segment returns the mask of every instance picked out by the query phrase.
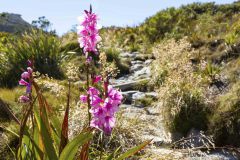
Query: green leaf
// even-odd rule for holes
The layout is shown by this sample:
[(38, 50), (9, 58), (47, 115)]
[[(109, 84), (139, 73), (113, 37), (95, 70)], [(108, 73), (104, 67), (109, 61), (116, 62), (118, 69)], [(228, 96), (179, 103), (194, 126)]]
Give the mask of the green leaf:
[(114, 152), (108, 156), (105, 160), (113, 160), (114, 156)]
[(52, 126), (54, 129), (54, 130), (58, 136), (59, 138), (61, 134), (61, 123), (58, 117), (59, 116), (53, 115), (50, 117), (50, 122)]
[(19, 135), (15, 132), (9, 129), (2, 126), (0, 126), (0, 128), (1, 128), (6, 131), (17, 137), (19, 137)]
[(39, 132), (38, 127), (34, 127), (34, 133), (33, 138), (34, 138), (32, 143), (34, 144), (34, 155), (36, 159), (36, 160), (40, 160), (44, 158), (42, 158), (43, 156), (43, 149), (41, 141), (41, 138)]
[(16, 154), (15, 153), (9, 145), (7, 142), (6, 145), (9, 149), (11, 152), (14, 158), (15, 156), (16, 158)]
[(148, 140), (150, 141), (147, 141), (129, 150), (116, 159), (117, 160), (122, 160), (127, 158), (135, 154), (139, 151), (141, 150), (151, 142), (153, 140)]
[(70, 80), (69, 82), (69, 88), (67, 96), (67, 106), (65, 112), (64, 118), (63, 120), (61, 134), (61, 138), (59, 150), (59, 155), (60, 155), (62, 151), (65, 147), (67, 144), (69, 139), (68, 137), (68, 133), (69, 127), (68, 129), (69, 123), (69, 116), (70, 100)]
[(116, 155), (119, 150), (120, 150), (121, 146), (117, 148), (113, 153), (108, 156), (105, 160), (113, 160), (115, 155)]
[[(37, 122), (38, 128), (40, 131), (40, 133), (44, 147), (44, 153), (45, 151), (49, 159), (54, 160), (58, 160), (57, 154), (53, 144), (53, 142), (50, 131), (46, 125), (47, 125), (45, 120), (44, 122), (43, 116), (39, 116), (38, 112), (36, 111), (34, 113)], [(43, 113), (45, 113), (44, 111)]]
[(77, 152), (79, 147), (86, 143), (88, 141), (93, 137), (92, 133), (88, 132), (83, 132), (85, 133), (82, 133), (76, 137), (70, 142), (67, 145), (63, 150), (60, 156), (59, 160), (73, 160)]

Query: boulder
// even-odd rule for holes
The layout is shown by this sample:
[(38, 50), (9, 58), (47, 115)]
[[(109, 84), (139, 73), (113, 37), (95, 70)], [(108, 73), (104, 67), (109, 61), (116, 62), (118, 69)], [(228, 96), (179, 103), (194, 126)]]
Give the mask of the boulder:
[(145, 78), (145, 79), (138, 80), (136, 81), (132, 81), (132, 80), (128, 82), (124, 83), (115, 83), (115, 85), (113, 85), (113, 87), (118, 88), (123, 91), (126, 91), (133, 90), (134, 86), (136, 86), (136, 84), (138, 84), (142, 82), (143, 81), (149, 80), (149, 78)]
[(143, 92), (136, 92), (138, 93), (134, 93), (132, 96), (133, 101), (134, 100), (138, 100), (143, 98), (147, 95)]
[(123, 103), (126, 104), (131, 104), (132, 102), (132, 95), (137, 93), (138, 92), (140, 91), (131, 90), (133, 91), (128, 91), (122, 92), (122, 94), (124, 98), (124, 99)]

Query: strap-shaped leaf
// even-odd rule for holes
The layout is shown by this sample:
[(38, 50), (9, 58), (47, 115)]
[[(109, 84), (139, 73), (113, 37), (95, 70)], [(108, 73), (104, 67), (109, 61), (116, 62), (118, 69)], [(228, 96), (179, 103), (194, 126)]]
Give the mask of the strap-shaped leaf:
[(78, 150), (78, 148), (84, 144), (92, 138), (93, 136), (91, 132), (84, 132), (82, 133), (76, 137), (70, 142), (67, 145), (63, 150), (60, 156), (59, 160), (73, 160)]
[(153, 140), (148, 140), (150, 141), (147, 141), (137, 146), (132, 148), (126, 152), (116, 159), (117, 160), (123, 160), (135, 154), (139, 151), (141, 150), (151, 142)]
[(113, 160), (114, 158), (114, 152), (108, 156), (105, 160)]
[(0, 128), (6, 131), (19, 138), (19, 135), (15, 132), (5, 127), (1, 126), (0, 127)]
[(64, 118), (63, 120), (61, 134), (61, 138), (59, 150), (59, 155), (60, 155), (63, 149), (64, 149), (68, 142), (68, 124), (70, 104), (70, 80), (69, 82), (69, 87), (67, 97), (67, 106), (65, 112)]
[(117, 148), (113, 153), (108, 156), (105, 160), (113, 160), (118, 151), (120, 150), (121, 146)]
[(44, 148), (44, 153), (45, 151), (49, 159), (53, 160), (57, 160), (58, 159), (56, 151), (54, 147), (52, 137), (51, 139), (51, 134), (48, 127), (47, 128), (46, 124), (47, 126), (46, 121), (45, 122), (42, 115), (40, 116), (36, 110), (35, 112), (35, 116), (37, 123), (40, 133), (42, 140), (42, 141)]

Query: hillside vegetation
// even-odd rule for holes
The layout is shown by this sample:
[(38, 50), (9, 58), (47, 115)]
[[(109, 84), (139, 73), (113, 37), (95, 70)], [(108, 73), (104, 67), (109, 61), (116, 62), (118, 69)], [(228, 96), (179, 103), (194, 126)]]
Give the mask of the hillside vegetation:
[[(164, 116), (165, 127), (174, 135), (176, 139), (183, 136), (188, 136), (192, 129), (201, 130), (206, 134), (213, 137), (216, 146), (229, 146), (240, 147), (240, 136), (239, 132), (240, 120), (240, 1), (230, 4), (218, 5), (214, 3), (195, 3), (183, 6), (179, 8), (170, 8), (163, 10), (148, 18), (141, 25), (134, 27), (109, 27), (101, 29), (101, 35), (102, 39), (100, 52), (105, 52), (107, 56), (107, 60), (111, 67), (118, 67), (117, 77), (128, 74), (130, 71), (129, 67), (131, 63), (128, 59), (120, 57), (120, 53), (127, 52), (133, 52), (137, 53), (136, 59), (143, 60), (150, 58), (154, 59), (151, 68), (152, 75), (151, 80), (139, 85), (158, 92), (157, 104), (158, 108)], [(22, 117), (22, 112), (18, 98), (22, 89), (17, 86), (22, 69), (26, 66), (25, 62), (29, 59), (33, 60), (37, 71), (36, 78), (43, 88), (43, 92), (47, 99), (50, 99), (50, 104), (53, 108), (57, 116), (61, 114), (63, 109), (66, 98), (66, 90), (69, 79), (74, 84), (72, 90), (73, 108), (79, 107), (78, 100), (79, 85), (81, 85), (86, 78), (84, 74), (84, 57), (77, 41), (77, 35), (71, 31), (61, 37), (38, 29), (32, 29), (17, 35), (0, 31), (0, 107), (9, 105), (11, 109), (18, 117)], [(10, 152), (8, 146), (15, 147), (17, 142), (16, 138), (10, 136), (7, 140), (0, 140), (0, 156), (8, 156)], [(0, 120), (1, 126), (9, 126), (10, 129), (17, 129), (9, 117), (0, 115)], [(127, 129), (121, 132), (131, 133)], [(3, 132), (8, 136), (12, 134)], [(150, 105), (151, 102), (144, 102)], [(11, 155), (7, 158), (11, 159)]]
[(152, 71), (154, 76), (152, 82), (159, 93), (159, 102), (163, 103), (166, 125), (169, 130), (174, 133), (180, 133), (186, 137), (192, 128), (202, 130), (213, 136), (217, 145), (229, 145), (240, 146), (238, 139), (240, 138), (239, 129), (240, 98), (239, 94), (240, 70), (240, 2), (236, 2), (232, 4), (218, 5), (211, 3), (195, 3), (183, 6), (179, 8), (170, 8), (163, 10), (152, 16), (146, 19), (144, 23), (136, 27), (120, 28), (114, 27), (103, 29), (104, 44), (105, 42), (109, 48), (120, 48), (126, 51), (137, 51), (156, 58)]

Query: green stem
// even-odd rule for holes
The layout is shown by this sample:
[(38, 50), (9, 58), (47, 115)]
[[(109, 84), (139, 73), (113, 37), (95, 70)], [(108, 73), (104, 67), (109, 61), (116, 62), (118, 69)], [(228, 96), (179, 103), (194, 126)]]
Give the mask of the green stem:
[(103, 152), (104, 139), (105, 137), (104, 138), (104, 133), (102, 131), (101, 135), (102, 133), (101, 140), (100, 148), (101, 152), (100, 155), (99, 160), (102, 160)]
[[(91, 119), (91, 115), (89, 111), (90, 111), (91, 108), (90, 103), (90, 96), (91, 95), (87, 94), (87, 98), (88, 112), (88, 117), (89, 127), (90, 125)], [(89, 89), (90, 84), (89, 75), (89, 65), (88, 63), (86, 69), (87, 83), (87, 92)]]

